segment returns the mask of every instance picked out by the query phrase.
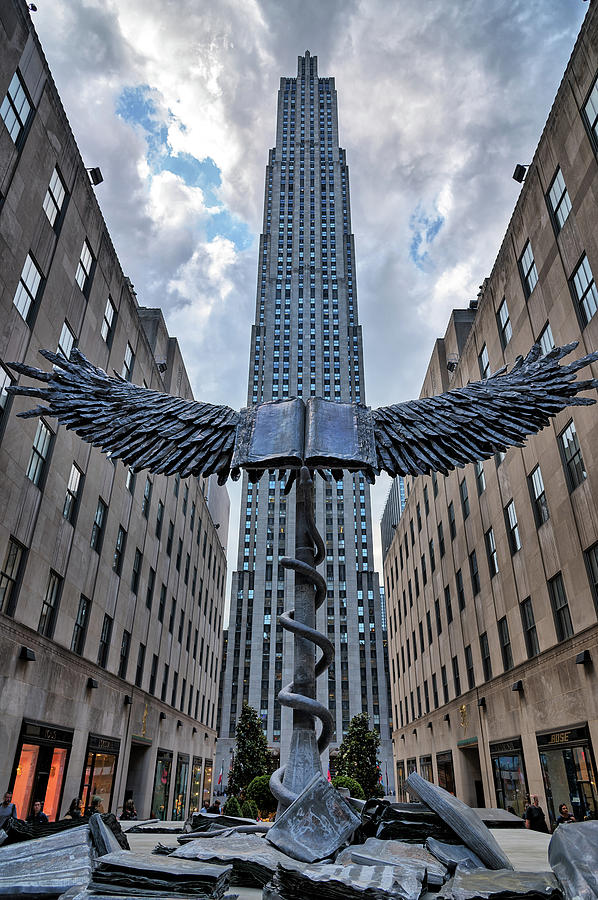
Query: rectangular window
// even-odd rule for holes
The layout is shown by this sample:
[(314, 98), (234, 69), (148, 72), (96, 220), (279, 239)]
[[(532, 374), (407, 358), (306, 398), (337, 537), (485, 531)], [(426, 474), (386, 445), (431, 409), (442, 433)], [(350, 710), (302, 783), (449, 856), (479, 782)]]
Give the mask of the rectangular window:
[(480, 582), (476, 551), (474, 549), (469, 556), (469, 563), (473, 597), (476, 596), (480, 590)]
[(538, 276), (530, 241), (528, 240), (519, 259), (519, 268), (524, 292), (526, 299), (530, 296), (538, 280)]
[(136, 473), (131, 467), (127, 468), (126, 483), (126, 488), (128, 492), (132, 495), (134, 495), (135, 486), (136, 478)]
[(510, 638), (507, 620), (506, 616), (500, 619), (497, 624), (504, 671), (510, 670), (513, 666), (513, 661)]
[(456, 536), (456, 525), (454, 507), (453, 501), (451, 501), (448, 506), (449, 528), (450, 536), (453, 541)]
[(558, 167), (551, 185), (548, 192), (548, 202), (551, 213), (554, 226), (557, 234), (559, 233), (571, 210), (571, 203), (561, 169)]
[(482, 460), (475, 463), (475, 468), (476, 482), (478, 495), (480, 495), (486, 490), (486, 485), (484, 469)]
[(0, 427), (7, 413), (9, 402), (8, 388), (12, 383), (12, 378), (8, 372), (0, 362)]
[(459, 488), (461, 501), (463, 516), (464, 520), (468, 518), (470, 510), (467, 485), (465, 477), (459, 484)]
[(26, 554), (25, 548), (17, 541), (12, 536), (9, 540), (6, 554), (0, 574), (0, 611), (10, 616), (14, 614), (19, 586), (23, 571)]
[(149, 477), (147, 477), (144, 489), (142, 504), (142, 514), (147, 520), (150, 508), (152, 491), (152, 483)]
[(520, 605), (520, 612), (528, 660), (538, 655), (540, 653), (531, 598), (527, 597)]
[(83, 595), (81, 595), (74, 627), (70, 650), (81, 656), (84, 650), (91, 605), (91, 601)]
[(459, 669), (458, 659), (455, 655), (452, 659), (452, 665), (454, 684), (455, 693), (455, 697), (460, 696), (461, 692), (460, 676)]
[(65, 321), (62, 327), (61, 333), (58, 344), (57, 351), (58, 354), (62, 354), (66, 359), (70, 359), (70, 353), (76, 341), (76, 337), (66, 321)]
[[(588, 573), (588, 576), (596, 609), (598, 612), (598, 542), (586, 550), (584, 554)], [(2, 608), (1, 599), (1, 593), (0, 596), (0, 609)]]
[(128, 341), (125, 350), (123, 365), (121, 371), (121, 375), (126, 381), (131, 381), (135, 358), (135, 355), (129, 342)]
[(593, 140), (595, 152), (598, 148), (598, 78), (594, 83), (587, 101), (583, 108), (583, 112), (585, 121)]
[(498, 565), (498, 558), (494, 533), (492, 526), (485, 534), (485, 540), (490, 576), (492, 578), (497, 575), (499, 570)]
[(435, 613), (436, 626), (437, 630), (437, 635), (440, 635), (442, 632), (442, 624), (440, 608), (439, 600), (437, 598), (434, 603)]
[(150, 674), (149, 685), (148, 690), (151, 695), (155, 695), (155, 690), (157, 674), (158, 662), (158, 654), (153, 654), (152, 660), (152, 664)]
[(62, 210), (66, 196), (66, 188), (57, 168), (55, 167), (52, 174), (43, 204), (43, 208), (51, 225), (55, 228), (58, 226), (60, 219), (60, 214)]
[(445, 542), (444, 537), (443, 526), (442, 522), (439, 522), (437, 530), (438, 536), (440, 557), (443, 558), (445, 554)]
[(136, 548), (135, 553), (132, 571), (131, 582), (131, 591), (136, 595), (138, 591), (141, 572), (143, 556), (139, 548)]
[(155, 584), (155, 576), (156, 574), (154, 569), (150, 567), (148, 575), (148, 581), (146, 595), (146, 607), (151, 610), (153, 600), (153, 596)]
[(462, 571), (460, 568), (455, 574), (456, 586), (458, 601), (459, 610), (464, 610), (466, 605)]
[(62, 578), (58, 574), (51, 570), (41, 611), (37, 632), (49, 638), (53, 637), (58, 609), (62, 584)]
[(30, 254), (26, 258), (17, 288), (13, 299), (13, 303), (19, 312), (23, 319), (27, 322), (31, 310), (39, 295), (42, 278), (42, 274)]
[(113, 618), (105, 613), (103, 621), (99, 644), (97, 662), (100, 667), (106, 668), (107, 664), (111, 639), (113, 622)]
[(540, 344), (543, 354), (546, 354), (555, 347), (555, 343), (550, 324), (547, 322), (538, 338), (538, 343)]
[(571, 282), (573, 292), (577, 302), (577, 310), (581, 321), (582, 327), (585, 327), (594, 316), (598, 308), (598, 292), (587, 257), (585, 252), (580, 262), (572, 277)]
[(163, 519), (164, 509), (164, 505), (162, 501), (159, 501), (158, 504), (156, 522), (156, 526), (155, 533), (157, 538), (160, 539), (161, 537)]
[(503, 298), (497, 313), (497, 321), (501, 345), (503, 350), (504, 350), (510, 341), (512, 336), (512, 328), (506, 298)]
[(42, 486), (45, 465), (49, 455), (53, 434), (41, 418), (38, 423), (36, 433), (31, 452), (27, 470), (27, 477), (36, 485), (40, 487)]
[(144, 665), (145, 659), (145, 654), (146, 648), (144, 644), (140, 643), (139, 647), (135, 678), (135, 685), (141, 689), (143, 678)]
[(487, 632), (480, 635), (480, 647), (484, 680), (487, 681), (492, 678), (492, 669)]
[(504, 510), (505, 519), (511, 552), (513, 554), (520, 550), (521, 546), (521, 542), (516, 511), (513, 500), (510, 500)]
[(528, 477), (528, 482), (534, 515), (537, 527), (539, 527), (549, 519), (549, 511), (540, 466), (536, 466), (532, 472)]
[(63, 517), (73, 525), (77, 513), (82, 481), (82, 473), (74, 463), (71, 466), (63, 508)]
[(450, 588), (447, 584), (444, 589), (445, 606), (446, 610), (447, 618), (447, 624), (451, 624), (453, 618), (452, 605), (450, 592)]
[(586, 479), (587, 474), (578, 439), (573, 421), (571, 420), (559, 437), (559, 445), (564, 468), (570, 493)]
[(17, 145), (19, 141), (24, 135), (32, 109), (21, 75), (17, 69), (9, 85), (7, 93), (0, 107), (0, 116), (3, 120), (13, 141)]
[(158, 615), (158, 620), (161, 624), (164, 619), (165, 610), (166, 602), (166, 598), (167, 588), (165, 584), (162, 584), (159, 602)]
[(548, 581), (548, 585), (557, 639), (560, 642), (572, 636), (573, 634), (573, 629), (568, 602), (561, 573), (559, 573)]
[(166, 548), (166, 552), (169, 557), (171, 556), (173, 543), (174, 531), (174, 523), (171, 519), (169, 522), (167, 540)]
[(486, 344), (484, 344), (480, 353), (478, 359), (480, 374), (482, 379), (487, 379), (491, 373), (489, 357), (487, 348)]
[(449, 702), (448, 678), (447, 677), (446, 668), (443, 664), (441, 667), (441, 680), (442, 684), (444, 704), (445, 703)]
[(125, 629), (122, 636), (118, 672), (118, 676), (125, 680), (127, 673), (130, 645), (131, 633)]
[(88, 297), (91, 281), (92, 271), (94, 260), (90, 245), (86, 238), (83, 243), (75, 276), (76, 281), (84, 295)]
[(103, 339), (109, 347), (111, 346), (115, 328), (116, 320), (116, 308), (110, 296), (109, 296), (106, 303), (101, 328), (101, 335)]
[(161, 701), (164, 702), (166, 701), (167, 690), (169, 675), (169, 664), (164, 664), (163, 680), (161, 690)]
[(434, 708), (437, 709), (439, 705), (439, 699), (437, 685), (437, 678), (435, 672), (432, 675), (432, 686), (433, 698)]
[(118, 530), (113, 559), (113, 570), (119, 577), (122, 570), (122, 565), (126, 543), (127, 533), (123, 526), (121, 524)]
[(99, 553), (101, 549), (106, 519), (107, 509), (107, 504), (99, 497), (94, 518), (90, 543), (91, 548), (95, 550)]
[(471, 645), (467, 645), (464, 649), (465, 656), (466, 670), (469, 690), (475, 688), (475, 676), (473, 658), (471, 647)]

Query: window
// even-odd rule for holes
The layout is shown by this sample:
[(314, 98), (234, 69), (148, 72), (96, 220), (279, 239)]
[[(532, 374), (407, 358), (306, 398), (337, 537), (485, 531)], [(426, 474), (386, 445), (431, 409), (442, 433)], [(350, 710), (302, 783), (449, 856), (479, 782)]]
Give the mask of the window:
[(452, 605), (450, 592), (450, 588), (447, 584), (444, 589), (445, 606), (446, 610), (447, 618), (447, 624), (451, 623), (453, 619)]
[(102, 668), (106, 668), (107, 664), (111, 639), (113, 622), (113, 618), (105, 613), (103, 621), (100, 638), (99, 645), (97, 662)]
[(535, 263), (530, 241), (528, 240), (525, 246), (522, 254), (519, 260), (519, 268), (525, 297), (529, 297), (538, 281), (538, 277)]
[(506, 616), (500, 619), (497, 624), (504, 671), (510, 670), (513, 666), (513, 661), (510, 638), (507, 620)]
[(32, 307), (38, 298), (42, 279), (42, 275), (31, 255), (32, 254), (28, 254), (23, 267), (18, 286), (13, 299), (13, 302), (23, 319), (27, 322)]
[(480, 592), (480, 583), (476, 552), (474, 549), (469, 556), (469, 563), (472, 586), (472, 592), (475, 597)]
[(159, 501), (158, 504), (156, 520), (156, 526), (155, 533), (157, 538), (160, 539), (161, 537), (163, 519), (164, 509), (164, 505), (162, 501)]
[(139, 648), (138, 655), (135, 678), (135, 685), (141, 689), (142, 684), (144, 667), (145, 655), (146, 648), (144, 644), (140, 643)]
[(581, 321), (582, 327), (585, 327), (594, 316), (598, 308), (598, 292), (587, 257), (585, 252), (580, 262), (572, 277), (571, 282), (573, 292), (577, 302), (577, 310)]
[(158, 662), (158, 655), (153, 653), (149, 684), (148, 690), (151, 695), (155, 695), (155, 690), (157, 674)]
[(132, 467), (127, 468), (126, 483), (126, 488), (131, 495), (134, 495), (135, 486), (136, 478), (136, 473)]
[(146, 607), (151, 610), (153, 598), (153, 594), (155, 585), (155, 571), (151, 566), (148, 575), (148, 581), (146, 595)]
[(459, 669), (458, 659), (456, 656), (452, 658), (452, 665), (454, 684), (455, 693), (455, 697), (460, 696), (461, 692), (460, 676)]
[(583, 108), (584, 117), (594, 143), (595, 150), (598, 149), (598, 78), (594, 83), (587, 101)]
[(484, 344), (480, 353), (478, 359), (480, 374), (482, 379), (487, 379), (491, 373), (489, 357), (487, 348), (486, 344)]
[(122, 570), (122, 565), (126, 543), (127, 533), (123, 526), (120, 524), (118, 531), (115, 547), (113, 561), (113, 570), (119, 577)]
[(69, 359), (71, 350), (75, 344), (76, 338), (66, 321), (65, 321), (62, 328), (57, 349), (57, 353), (62, 354), (67, 359)]
[(485, 682), (492, 679), (492, 667), (487, 632), (485, 632), (480, 635), (480, 647), (482, 662), (483, 673)]
[(570, 493), (585, 480), (587, 475), (575, 427), (571, 420), (559, 437), (559, 445), (566, 477), (567, 480)]
[(549, 511), (540, 466), (536, 466), (532, 472), (528, 477), (528, 482), (534, 515), (537, 527), (539, 527), (549, 519)]
[(94, 259), (90, 246), (86, 238), (82, 246), (80, 257), (75, 276), (75, 279), (84, 295), (88, 297), (91, 284), (91, 278)]
[(127, 342), (124, 357), (123, 365), (121, 371), (121, 375), (126, 381), (131, 381), (135, 357), (133, 350), (129, 342)]
[(174, 529), (174, 523), (171, 519), (169, 522), (167, 540), (166, 548), (166, 552), (169, 557), (171, 556), (173, 543)]
[(12, 383), (12, 379), (9, 373), (0, 362), (0, 426), (3, 421), (7, 413), (9, 402), (9, 396), (7, 389)]
[(466, 605), (462, 571), (460, 568), (455, 575), (458, 604), (460, 611), (464, 610)]
[(448, 506), (449, 528), (450, 535), (452, 540), (454, 540), (456, 536), (456, 525), (454, 507), (453, 501), (451, 501)]
[(440, 608), (439, 600), (437, 598), (434, 603), (435, 613), (436, 626), (437, 630), (437, 635), (440, 635), (442, 632), (442, 624)]
[(438, 535), (439, 549), (440, 557), (443, 558), (445, 554), (445, 544), (443, 528), (442, 522), (439, 521), (437, 531)]
[(51, 570), (41, 611), (37, 632), (49, 638), (53, 637), (62, 585), (62, 579), (58, 574)]
[(520, 610), (528, 660), (538, 655), (540, 653), (531, 598), (527, 597), (520, 605)]
[(110, 296), (109, 296), (106, 303), (101, 329), (101, 335), (103, 339), (109, 347), (111, 346), (115, 328), (116, 320), (116, 308)]
[(23, 546), (12, 537), (9, 540), (7, 550), (0, 575), (0, 611), (12, 617), (15, 610), (19, 585), (23, 570), (26, 552)]
[(480, 495), (485, 491), (486, 485), (484, 469), (482, 460), (475, 463), (475, 467), (476, 483), (477, 487), (478, 495)]
[(550, 188), (548, 192), (548, 201), (556, 233), (560, 231), (571, 210), (571, 203), (560, 166), (557, 170)]
[(144, 489), (144, 493), (142, 503), (142, 514), (146, 519), (148, 518), (151, 500), (152, 490), (152, 483), (149, 477), (147, 477)]
[(20, 74), (17, 69), (9, 85), (7, 93), (0, 107), (0, 116), (3, 120), (14, 143), (17, 144), (23, 135), (31, 113), (32, 107), (27, 95), (25, 87)]
[(131, 591), (136, 595), (138, 591), (142, 565), (143, 556), (139, 548), (136, 548), (135, 553), (132, 571), (131, 582)]
[(51, 445), (52, 433), (41, 418), (38, 423), (36, 433), (31, 452), (27, 470), (27, 477), (36, 485), (41, 487), (46, 462), (49, 455)]
[(169, 676), (169, 664), (164, 664), (163, 680), (161, 690), (161, 696), (160, 698), (162, 702), (165, 702), (166, 700), (167, 689)]
[[(587, 550), (584, 554), (591, 588), (596, 608), (598, 612), (598, 543), (596, 543)], [(1, 593), (0, 596), (0, 609), (2, 608), (1, 601)]]
[(521, 543), (516, 512), (513, 499), (506, 506), (504, 511), (511, 552), (513, 554), (517, 552), (521, 547)]
[(497, 322), (502, 349), (504, 350), (510, 341), (512, 336), (512, 328), (506, 298), (503, 298), (497, 313)]
[(57, 168), (55, 167), (52, 174), (43, 204), (43, 208), (51, 225), (56, 228), (59, 222), (60, 213), (63, 207), (66, 195), (66, 189)]
[(465, 477), (460, 483), (459, 487), (463, 516), (464, 520), (468, 518), (470, 510), (467, 485)]
[(81, 595), (74, 627), (70, 650), (81, 656), (84, 650), (90, 611), (91, 601), (83, 595)]
[(468, 683), (468, 688), (472, 690), (475, 686), (475, 676), (472, 651), (471, 645), (467, 645), (464, 649), (465, 657), (466, 671)]
[(63, 515), (66, 520), (73, 524), (75, 520), (77, 512), (82, 478), (82, 474), (78, 467), (73, 463), (71, 467), (63, 508)]
[(118, 672), (118, 676), (125, 680), (127, 673), (130, 645), (131, 633), (125, 629), (122, 636)]
[(538, 338), (538, 343), (540, 344), (543, 354), (546, 354), (555, 347), (555, 343), (551, 329), (550, 324), (547, 322), (544, 328)]
[(107, 509), (107, 504), (99, 497), (94, 518), (90, 543), (91, 548), (95, 550), (99, 553), (101, 549), (103, 538)]
[(492, 526), (485, 534), (485, 539), (490, 575), (491, 578), (498, 574), (499, 569), (495, 538)]
[(572, 636), (573, 634), (573, 627), (561, 572), (548, 581), (548, 585), (557, 639), (560, 642)]
[(449, 702), (448, 680), (445, 666), (441, 666), (441, 679), (443, 691), (443, 698), (445, 703)]

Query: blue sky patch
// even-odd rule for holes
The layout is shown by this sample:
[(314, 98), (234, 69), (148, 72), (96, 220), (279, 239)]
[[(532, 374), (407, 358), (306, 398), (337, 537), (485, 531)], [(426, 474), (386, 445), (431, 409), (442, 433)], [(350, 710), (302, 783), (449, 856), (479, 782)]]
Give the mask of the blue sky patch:
[(413, 233), (409, 249), (409, 256), (412, 261), (419, 269), (423, 270), (429, 262), (429, 252), (432, 244), (444, 223), (444, 217), (436, 211), (436, 215), (428, 215), (419, 203), (410, 219), (409, 225)]

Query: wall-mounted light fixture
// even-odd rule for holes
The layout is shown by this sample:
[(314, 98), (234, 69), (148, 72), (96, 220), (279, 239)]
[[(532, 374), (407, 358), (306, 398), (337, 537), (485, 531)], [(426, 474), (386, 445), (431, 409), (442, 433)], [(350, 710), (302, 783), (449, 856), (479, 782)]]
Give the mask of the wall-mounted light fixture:
[(164, 721), (166, 719), (166, 715), (162, 710), (159, 715), (159, 719), (160, 721)]
[(524, 689), (522, 680), (517, 680), (512, 686), (511, 690), (515, 692), (523, 692)]
[(450, 716), (448, 713), (444, 715), (443, 720), (449, 724), (450, 726)]
[(519, 183), (523, 183), (526, 176), (526, 172), (529, 168), (529, 165), (517, 164), (515, 167), (512, 178)]
[(575, 660), (576, 664), (581, 665), (587, 666), (592, 664), (592, 659), (590, 651), (586, 649), (577, 654)]
[(28, 662), (32, 661), (36, 661), (36, 654), (32, 649), (25, 646), (21, 646), (19, 655), (19, 659)]
[(480, 697), (478, 700), (478, 707), (482, 708), (486, 708), (486, 701), (485, 697)]
[(132, 704), (132, 699), (131, 695), (125, 695), (124, 698), (124, 705), (127, 706)]
[(103, 182), (103, 176), (99, 167), (90, 167), (85, 170), (88, 172), (91, 182), (95, 187)]
[(98, 681), (90, 676), (89, 675), (87, 682), (87, 688), (90, 689), (96, 689), (100, 686), (99, 685)]

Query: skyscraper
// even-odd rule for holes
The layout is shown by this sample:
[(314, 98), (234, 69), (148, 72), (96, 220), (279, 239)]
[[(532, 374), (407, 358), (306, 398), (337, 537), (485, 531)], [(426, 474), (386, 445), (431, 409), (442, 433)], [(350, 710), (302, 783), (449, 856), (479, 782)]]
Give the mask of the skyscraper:
[[(297, 77), (280, 79), (275, 147), (270, 151), (266, 173), (263, 231), (260, 239), (255, 323), (252, 329), (247, 404), (293, 397), (320, 396), (331, 400), (365, 402), (361, 327), (358, 323), (354, 241), (351, 229), (348, 169), (344, 150), (339, 147), (337, 105), (334, 78), (318, 78), (316, 58), (307, 53), (298, 59)], [(244, 700), (259, 710), (270, 746), (286, 757), (292, 726), (291, 714), (275, 700), (281, 687), (292, 680), (292, 636), (282, 631), (276, 616), (292, 606), (294, 576), (279, 564), (279, 557), (294, 554), (294, 496), (284, 497), (284, 484), (273, 472), (253, 485), (243, 481), (237, 568), (233, 576), (226, 665), (221, 701), (217, 765), (227, 771), (234, 742), (235, 724)], [(382, 763), (391, 758), (386, 643), (382, 620), (378, 574), (374, 573), (369, 488), (362, 475), (347, 476), (340, 482), (316, 484), (316, 518), (326, 546), (327, 603), (319, 610), (318, 626), (335, 643), (336, 661), (318, 683), (318, 698), (329, 706), (336, 720), (335, 742), (331, 748), (331, 772), (334, 768), (334, 752), (354, 715), (367, 711), (371, 726), (380, 731)]]

